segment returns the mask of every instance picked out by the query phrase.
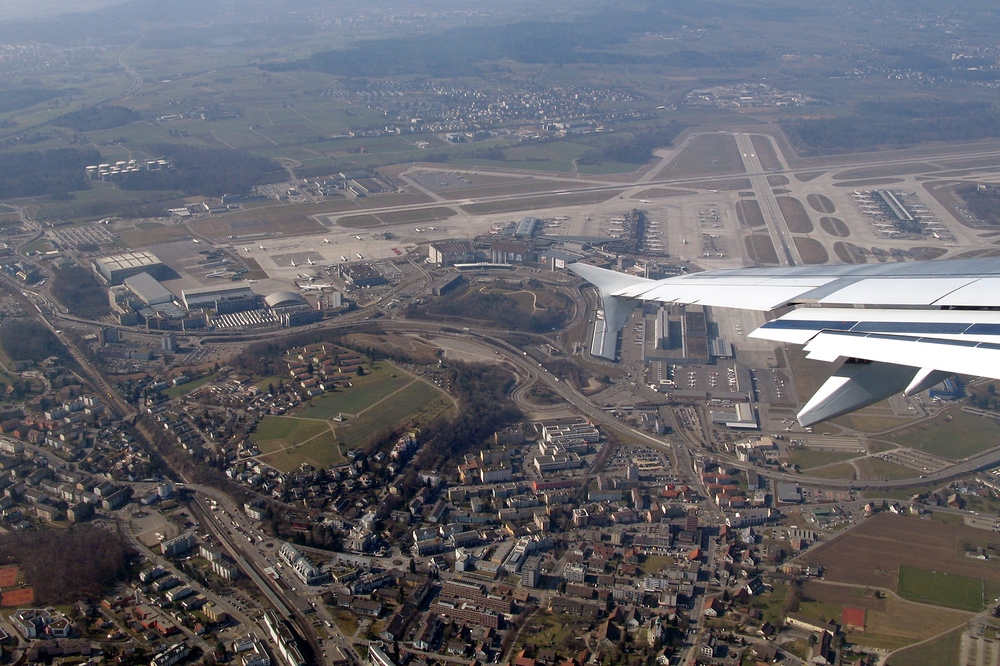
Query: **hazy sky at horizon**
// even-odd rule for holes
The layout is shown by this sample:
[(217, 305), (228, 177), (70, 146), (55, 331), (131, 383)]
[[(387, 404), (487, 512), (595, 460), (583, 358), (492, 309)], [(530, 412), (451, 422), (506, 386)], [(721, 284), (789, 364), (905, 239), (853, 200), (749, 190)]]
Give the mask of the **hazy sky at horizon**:
[(91, 10), (105, 6), (122, 3), (127, 0), (0, 0), (0, 21), (18, 18), (38, 18), (66, 13)]

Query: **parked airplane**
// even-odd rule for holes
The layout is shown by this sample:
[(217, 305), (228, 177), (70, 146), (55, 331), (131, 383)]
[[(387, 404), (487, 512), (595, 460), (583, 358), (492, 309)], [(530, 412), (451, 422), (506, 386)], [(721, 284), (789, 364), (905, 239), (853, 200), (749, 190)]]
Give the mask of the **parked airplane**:
[(329, 239), (325, 238), (324, 239), (324, 243), (326, 243), (328, 244), (332, 242)]
[(201, 241), (197, 239), (192, 238), (192, 241), (195, 243), (200, 243)]
[(363, 256), (361, 253), (357, 253), (357, 257), (359, 260), (363, 260), (364, 257)]
[(654, 281), (579, 263), (570, 265), (570, 270), (598, 287), (605, 315), (604, 357), (613, 358), (619, 331), (640, 300), (755, 310), (763, 312), (794, 308), (764, 324), (747, 336), (787, 344), (803, 345), (809, 358), (830, 362), (846, 360), (796, 415), (800, 424), (806, 427), (854, 411), (899, 393), (914, 395), (958, 374), (1000, 379), (1000, 311), (990, 309), (1000, 305), (1000, 260), (991, 258), (924, 262), (714, 270)]
[(297, 288), (301, 290), (312, 291), (321, 291), (325, 289), (329, 289), (334, 288), (334, 285), (329, 283), (303, 285), (296, 283)]
[(258, 249), (262, 250), (266, 250), (266, 248), (261, 244), (259, 244), (258, 247)]
[(248, 247), (243, 247), (243, 251), (249, 253), (250, 251)]
[(290, 260), (290, 263), (291, 267), (295, 267), (297, 266), (294, 260)]
[(316, 264), (315, 263), (311, 258), (307, 258), (307, 264), (311, 266)]
[(346, 262), (348, 261), (347, 257), (345, 255), (341, 255), (340, 257), (341, 261)]

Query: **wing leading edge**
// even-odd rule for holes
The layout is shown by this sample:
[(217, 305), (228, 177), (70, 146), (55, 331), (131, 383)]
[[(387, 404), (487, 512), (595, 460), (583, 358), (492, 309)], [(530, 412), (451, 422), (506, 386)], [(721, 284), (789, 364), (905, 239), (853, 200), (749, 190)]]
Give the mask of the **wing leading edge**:
[(854, 411), (901, 392), (911, 395), (932, 386), (955, 373), (1000, 378), (1000, 311), (980, 309), (1000, 306), (1000, 259), (974, 259), (915, 263), (775, 269), (753, 268), (705, 272), (652, 281), (586, 265), (572, 264), (569, 269), (599, 288), (606, 317), (603, 348), (606, 357), (613, 358), (618, 333), (637, 301), (729, 307), (767, 312), (784, 307), (798, 307), (764, 324), (750, 336), (804, 346), (809, 358), (831, 362), (841, 359), (849, 360), (835, 372), (797, 415), (801, 424), (807, 426)]

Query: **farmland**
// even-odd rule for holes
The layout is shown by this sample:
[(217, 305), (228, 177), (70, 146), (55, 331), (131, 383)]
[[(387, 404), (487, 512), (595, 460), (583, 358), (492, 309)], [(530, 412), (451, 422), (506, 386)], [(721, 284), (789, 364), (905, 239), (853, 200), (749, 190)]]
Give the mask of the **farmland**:
[(1000, 564), (965, 557), (965, 547), (983, 547), (992, 540), (992, 533), (968, 527), (946, 524), (888, 513), (879, 514), (808, 553), (803, 559), (811, 565), (826, 567), (826, 580), (886, 588), (894, 591), (898, 590), (901, 566), (979, 579), (992, 583), (1000, 582)]

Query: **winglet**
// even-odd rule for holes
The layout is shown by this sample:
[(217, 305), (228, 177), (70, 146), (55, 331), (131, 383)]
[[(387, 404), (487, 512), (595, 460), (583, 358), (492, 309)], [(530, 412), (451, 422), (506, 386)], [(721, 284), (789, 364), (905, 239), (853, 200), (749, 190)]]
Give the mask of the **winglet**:
[(574, 263), (569, 266), (569, 270), (591, 283), (597, 288), (601, 296), (605, 320), (604, 337), (601, 356), (614, 361), (617, 344), (617, 335), (624, 325), (629, 315), (640, 301), (613, 295), (617, 292), (628, 287), (653, 281), (647, 279), (580, 263)]

